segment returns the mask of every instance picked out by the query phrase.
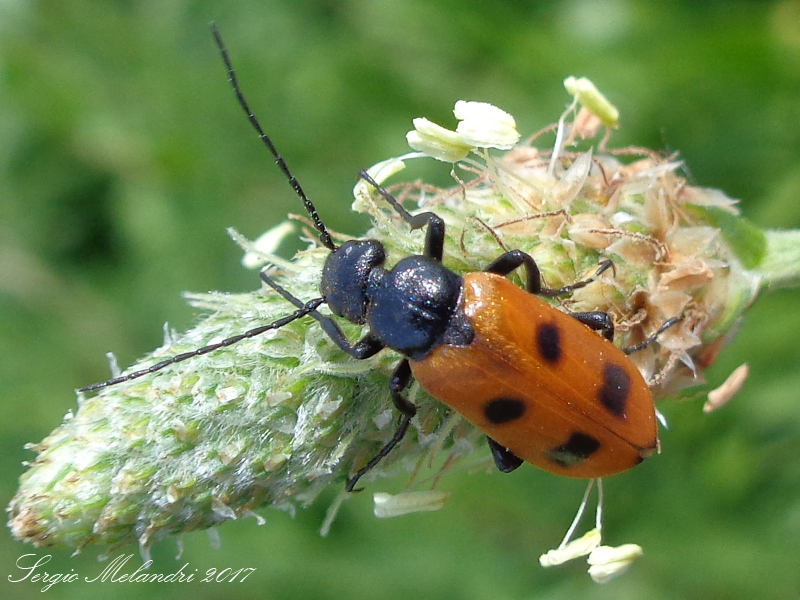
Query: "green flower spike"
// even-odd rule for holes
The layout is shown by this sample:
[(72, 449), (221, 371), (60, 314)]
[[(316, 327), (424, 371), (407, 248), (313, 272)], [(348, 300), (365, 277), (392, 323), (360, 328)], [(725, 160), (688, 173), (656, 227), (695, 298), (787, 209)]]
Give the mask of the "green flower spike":
[[(663, 333), (656, 344), (631, 356), (660, 398), (702, 383), (702, 373), (724, 345), (746, 308), (768, 285), (797, 285), (799, 276), (800, 232), (763, 232), (741, 218), (735, 203), (720, 191), (691, 186), (681, 174), (681, 161), (654, 151), (605, 149), (607, 138), (580, 141), (590, 130), (576, 122), (575, 106), (562, 121), (556, 148), (518, 145), (514, 120), (501, 110), (479, 103), (458, 103), (457, 114), (462, 123), (454, 133), (421, 119), (408, 139), (419, 152), (378, 164), (369, 171), (380, 182), (393, 175), (390, 190), (407, 204), (435, 211), (447, 224), (444, 264), (459, 273), (480, 270), (505, 249), (519, 248), (536, 258), (547, 286), (561, 287), (593, 274), (602, 259), (612, 259), (615, 268), (555, 306), (573, 311), (608, 310), (617, 327), (619, 345), (640, 343), (668, 319), (680, 316), (680, 323)], [(368, 360), (354, 361), (330, 341), (311, 317), (304, 317), (276, 330), (105, 389), (92, 396), (78, 394), (78, 410), (33, 449), (36, 453), (9, 508), (9, 525), (15, 538), (40, 546), (62, 546), (79, 550), (93, 543), (112, 548), (135, 540), (144, 551), (156, 540), (251, 515), (266, 505), (288, 511), (311, 504), (325, 488), (342, 489), (349, 474), (373, 457), (393, 434), (398, 419), (386, 384), (397, 356), (387, 350)], [(404, 441), (361, 481), (375, 492), (380, 478), (413, 471), (411, 490), (430, 489), (443, 470), (455, 468), (477, 449), (489, 465), (483, 434), (414, 385), (409, 398), (420, 408)], [(248, 294), (186, 294), (189, 303), (206, 314), (188, 333), (165, 332), (164, 345), (129, 369), (133, 371), (287, 316), (295, 309), (267, 287)], [(274, 244), (292, 228), (284, 225), (254, 244), (233, 232), (251, 267), (269, 265), (275, 280), (304, 301), (317, 297), (321, 266), (330, 251), (314, 243), (289, 261), (273, 255)], [(354, 209), (371, 215), (374, 227), (363, 235), (386, 245), (390, 263), (421, 250), (423, 233), (410, 230), (385, 201), (363, 181), (356, 186)], [(459, 175), (453, 188), (435, 190), (422, 183), (402, 183), (395, 177), (405, 161), (430, 157), (454, 163)], [(440, 507), (447, 495), (379, 498), (383, 516)], [(572, 90), (584, 116), (596, 105), (604, 107), (599, 119), (608, 126), (617, 124), (605, 103), (597, 103), (585, 83)], [(593, 549), (592, 565), (623, 564), (627, 557), (604, 559)], [(350, 340), (363, 334), (359, 325), (341, 323)], [(435, 456), (442, 467), (431, 472), (427, 466)]]

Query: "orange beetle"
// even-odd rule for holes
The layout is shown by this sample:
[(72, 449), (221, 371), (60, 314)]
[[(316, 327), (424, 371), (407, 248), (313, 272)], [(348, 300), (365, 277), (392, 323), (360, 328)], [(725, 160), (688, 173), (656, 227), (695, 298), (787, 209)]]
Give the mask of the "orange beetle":
[[(493, 450), (502, 454), (504, 447), (516, 456), (547, 471), (564, 476), (586, 478), (601, 477), (629, 469), (651, 455), (658, 445), (655, 411), (648, 385), (625, 353), (572, 316), (559, 311), (495, 273), (471, 273), (464, 276), (463, 309), (476, 334), (468, 346), (440, 345), (423, 360), (410, 363), (413, 376), (430, 394), (458, 411), (497, 443)], [(498, 465), (504, 470), (502, 458)]]
[[(406, 257), (389, 269), (384, 267), (386, 250), (378, 240), (350, 240), (337, 247), (314, 207), (247, 105), (219, 32), (212, 28), (238, 101), (305, 207), (323, 245), (331, 251), (324, 264), (320, 285), (321, 297), (304, 303), (261, 272), (261, 278), (298, 309), (285, 318), (211, 345), (167, 359), (150, 367), (81, 389), (86, 392), (136, 378), (279, 327), (307, 315), (313, 317), (338, 347), (357, 359), (365, 359), (388, 347), (404, 356), (390, 378), (391, 397), (403, 417), (393, 437), (376, 456), (348, 479), (346, 490), (352, 491), (358, 479), (390, 452), (404, 436), (417, 409), (403, 394), (413, 377), (433, 396), (453, 408), (486, 433), (495, 462), (501, 471), (510, 472), (526, 461), (557, 475), (594, 479), (629, 469), (654, 452), (658, 443), (654, 405), (646, 382), (626, 354), (652, 343), (658, 334), (678, 320), (673, 318), (641, 344), (622, 350), (613, 345), (613, 321), (606, 312), (563, 313), (536, 296), (559, 297), (591, 283), (593, 277), (560, 289), (543, 288), (538, 267), (531, 256), (517, 249), (504, 253), (482, 271), (461, 276), (442, 265), (445, 225), (432, 211), (411, 215), (364, 170), (358, 175), (372, 185), (413, 229), (427, 228), (423, 254)], [(334, 319), (316, 311), (324, 302), (335, 316), (369, 327), (369, 332), (357, 342), (349, 342)], [(519, 288), (503, 277), (521, 266), (526, 270), (526, 290)], [(611, 266), (611, 261), (603, 261), (595, 276)]]

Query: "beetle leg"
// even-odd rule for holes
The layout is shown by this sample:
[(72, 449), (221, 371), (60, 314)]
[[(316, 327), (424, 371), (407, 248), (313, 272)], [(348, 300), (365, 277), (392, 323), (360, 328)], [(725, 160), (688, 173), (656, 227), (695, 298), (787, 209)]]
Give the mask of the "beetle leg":
[(347, 480), (345, 488), (346, 492), (352, 492), (359, 479), (365, 474), (379, 463), (402, 439), (407, 431), (410, 424), (411, 417), (404, 416), (397, 430), (391, 440), (384, 446), (379, 453)]
[(567, 313), (571, 316), (595, 331), (601, 331), (604, 338), (612, 342), (614, 338), (614, 323), (609, 313), (601, 311), (591, 311), (589, 312), (581, 312)]
[(337, 324), (329, 317), (311, 313), (311, 316), (317, 320), (324, 331), (339, 348), (353, 357), (359, 360), (367, 359), (376, 354), (385, 347), (383, 343), (369, 333), (353, 344), (348, 340)]
[(512, 250), (502, 254), (485, 268), (484, 271), (506, 276), (520, 266), (524, 265), (526, 272), (526, 290), (531, 293), (537, 295), (544, 293), (544, 288), (542, 286), (540, 272), (536, 263), (530, 255), (520, 250)]
[(394, 404), (403, 415), (400, 423), (392, 438), (387, 443), (367, 464), (362, 467), (351, 477), (347, 481), (345, 488), (347, 492), (352, 492), (359, 479), (366, 473), (373, 468), (386, 456), (390, 453), (393, 449), (404, 437), (409, 427), (411, 419), (417, 413), (417, 408), (401, 394), (410, 383), (412, 375), (408, 359), (404, 359), (396, 367), (390, 379), (390, 387)]
[(598, 276), (610, 268), (614, 268), (613, 262), (607, 259), (602, 261), (601, 261), (595, 273), (591, 276), (585, 279), (561, 288), (547, 288), (542, 290), (540, 294), (550, 297), (556, 297), (572, 293), (575, 289), (580, 289), (595, 281)]
[(502, 275), (507, 275), (520, 266), (524, 265), (526, 270), (526, 290), (532, 294), (550, 297), (556, 297), (569, 294), (576, 290), (584, 287), (595, 280), (597, 276), (609, 268), (613, 268), (613, 263), (609, 260), (602, 261), (595, 274), (586, 279), (561, 288), (549, 288), (543, 287), (539, 269), (534, 259), (528, 254), (520, 250), (512, 250), (502, 254), (483, 270), (486, 272), (490, 272)]
[(662, 324), (658, 330), (641, 343), (626, 347), (622, 349), (625, 354), (628, 355), (641, 350), (647, 347), (656, 341), (659, 335), (669, 328), (680, 322), (680, 317), (673, 317)]
[(410, 364), (408, 359), (403, 359), (395, 369), (391, 376), (389, 385), (395, 407), (406, 416), (413, 417), (417, 411), (417, 407), (408, 400), (402, 393), (407, 388), (411, 381), (412, 375)]
[[(307, 313), (318, 321), (323, 330), (340, 349), (357, 359), (361, 360), (371, 357), (384, 348), (384, 344), (369, 333), (354, 344), (349, 341), (334, 320), (314, 310)], [(296, 307), (304, 307), (303, 302), (284, 289), (263, 271), (259, 274), (263, 281)]]
[[(609, 341), (613, 341), (614, 337), (614, 326), (613, 321), (608, 313), (601, 311), (593, 311), (589, 312), (582, 312), (568, 313), (574, 318), (596, 331), (601, 331), (604, 337)], [(627, 355), (637, 352), (649, 346), (655, 342), (660, 334), (676, 324), (680, 321), (680, 317), (673, 317), (662, 324), (659, 329), (643, 341), (637, 344), (622, 348), (623, 352)]]
[(504, 473), (512, 472), (523, 464), (524, 460), (520, 458), (509, 450), (491, 438), (487, 437), (488, 444), (493, 458), (496, 465), (499, 470)]
[(444, 222), (439, 216), (432, 212), (425, 212), (414, 215), (410, 213), (384, 188), (377, 183), (365, 170), (361, 170), (358, 177), (363, 179), (373, 186), (379, 193), (409, 225), (412, 230), (428, 226), (423, 255), (441, 262), (443, 254), (445, 227)]

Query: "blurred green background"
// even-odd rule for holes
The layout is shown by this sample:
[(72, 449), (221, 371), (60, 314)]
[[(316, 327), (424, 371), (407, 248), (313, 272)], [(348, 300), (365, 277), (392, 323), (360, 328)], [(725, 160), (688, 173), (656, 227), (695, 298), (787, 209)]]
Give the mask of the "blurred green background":
[[(179, 295), (184, 290), (248, 291), (259, 286), (256, 275), (239, 267), (240, 253), (224, 232), (230, 224), (252, 238), (300, 207), (236, 106), (207, 26), (213, 18), (222, 30), (251, 104), (332, 228), (358, 234), (366, 225), (348, 212), (356, 170), (407, 150), (404, 135), (417, 115), (450, 125), (456, 99), (487, 100), (513, 113), (524, 135), (556, 120), (568, 99), (560, 83), (566, 75), (589, 76), (621, 110), (621, 128), (612, 141), (680, 151), (695, 184), (719, 188), (742, 200), (743, 213), (762, 227), (800, 227), (800, 0), (782, 2), (598, 0), (515, 2), (371, 0), (153, 1), (19, 0), (0, 3), (0, 379), (4, 394), (0, 424), (0, 501), (4, 506), (14, 493), (22, 461), (33, 457), (22, 445), (44, 438), (76, 404), (72, 389), (107, 377), (104, 352), (114, 350), (124, 366), (161, 343), (161, 323), (187, 328), (194, 317)], [(369, 494), (346, 503), (328, 539), (317, 536), (327, 499), (292, 518), (268, 509), (264, 527), (251, 520), (221, 526), (222, 548), (213, 550), (204, 532), (183, 537), (184, 556), (176, 562), (173, 539), (155, 545), (155, 572), (169, 573), (187, 561), (192, 569), (257, 567), (244, 583), (141, 584), (71, 582), (50, 588), (49, 598), (82, 598), (452, 599), (569, 598), (799, 598), (800, 587), (800, 292), (776, 291), (761, 299), (708, 376), (716, 384), (747, 360), (753, 372), (742, 394), (720, 413), (703, 416), (700, 403), (662, 403), (671, 428), (662, 435), (664, 454), (607, 483), (606, 542), (638, 542), (647, 552), (627, 575), (602, 587), (590, 582), (582, 562), (548, 571), (538, 568), (538, 555), (559, 542), (583, 491), (583, 484), (524, 468), (511, 475), (448, 475), (441, 487), (455, 492), (444, 511), (384, 521), (373, 519)], [(22, 575), (14, 561), (36, 549), (16, 542), (0, 535), (0, 586), (6, 598), (40, 598), (40, 584), (8, 582)], [(73, 558), (57, 548), (45, 570), (94, 577), (102, 570), (97, 548)], [(400, 491), (401, 480), (370, 491)]]

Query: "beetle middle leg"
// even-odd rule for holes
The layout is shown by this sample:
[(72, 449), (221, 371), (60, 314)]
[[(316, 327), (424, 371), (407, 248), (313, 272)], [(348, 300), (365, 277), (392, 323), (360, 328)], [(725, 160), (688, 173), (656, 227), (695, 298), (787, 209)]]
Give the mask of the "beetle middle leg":
[(417, 411), (417, 407), (401, 394), (407, 388), (411, 381), (412, 375), (408, 359), (403, 359), (394, 370), (390, 380), (390, 387), (394, 404), (402, 414), (400, 423), (393, 436), (376, 455), (347, 480), (345, 488), (347, 492), (352, 492), (359, 479), (373, 468), (401, 442), (408, 430), (411, 420)]
[(615, 329), (612, 317), (609, 313), (602, 311), (590, 311), (588, 312), (572, 312), (568, 314), (588, 327), (596, 331), (600, 331), (606, 340), (613, 342)]
[(532, 294), (550, 297), (556, 297), (566, 295), (591, 283), (602, 273), (608, 269), (613, 267), (613, 263), (609, 260), (602, 261), (594, 275), (586, 279), (561, 288), (548, 288), (543, 286), (539, 268), (532, 256), (520, 250), (512, 250), (502, 254), (485, 268), (483, 272), (489, 272), (501, 275), (507, 275), (519, 267), (524, 265), (526, 274), (526, 290)]
[[(417, 407), (404, 396), (403, 392), (410, 384), (412, 375), (408, 359), (403, 359), (395, 369), (390, 379), (389, 385), (394, 405), (402, 415), (401, 421), (393, 436), (381, 450), (365, 465), (346, 481), (346, 491), (351, 492), (360, 478), (379, 463), (404, 437), (410, 425), (411, 420), (417, 412)], [(385, 347), (382, 343), (369, 333), (355, 343), (350, 342), (333, 319), (315, 311), (307, 313), (317, 320), (325, 332), (338, 347), (357, 359), (367, 359)], [(262, 280), (295, 306), (304, 306), (303, 302), (276, 283), (272, 278), (262, 271), (260, 275)]]

